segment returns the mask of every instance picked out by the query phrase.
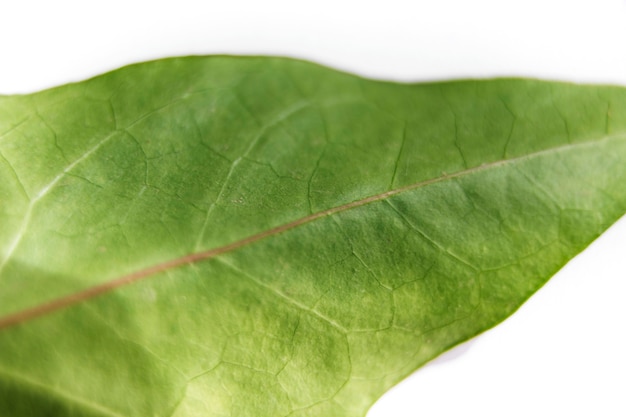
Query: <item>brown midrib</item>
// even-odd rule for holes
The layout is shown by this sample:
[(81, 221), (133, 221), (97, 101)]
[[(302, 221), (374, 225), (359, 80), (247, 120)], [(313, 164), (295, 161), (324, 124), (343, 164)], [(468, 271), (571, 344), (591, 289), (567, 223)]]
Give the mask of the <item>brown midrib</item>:
[(398, 194), (437, 183), (510, 164), (579, 147), (586, 147), (610, 140), (626, 138), (623, 134), (602, 137), (604, 138), (560, 146), (539, 151), (518, 157), (496, 161), (427, 180), (421, 181), (415, 183), (321, 211), (250, 236), (226, 245), (208, 250), (194, 253), (158, 264), (85, 289), (5, 316), (0, 318), (0, 330), (25, 322), (106, 293), (120, 287), (174, 268), (213, 258), (251, 244), (268, 237), (273, 236), (324, 217), (386, 199)]

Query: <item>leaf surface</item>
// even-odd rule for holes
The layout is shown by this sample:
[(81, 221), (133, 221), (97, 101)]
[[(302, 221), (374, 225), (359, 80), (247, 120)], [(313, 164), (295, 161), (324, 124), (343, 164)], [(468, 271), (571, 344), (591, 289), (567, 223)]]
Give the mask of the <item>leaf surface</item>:
[(407, 85), (367, 80), (304, 62), (287, 59), (214, 56), (167, 59), (131, 66), (85, 81), (29, 95), (0, 98), (0, 412), (16, 416), (361, 416), (384, 391), (437, 354), (501, 322), (561, 267), (626, 212), (626, 92), (623, 88), (511, 79)]

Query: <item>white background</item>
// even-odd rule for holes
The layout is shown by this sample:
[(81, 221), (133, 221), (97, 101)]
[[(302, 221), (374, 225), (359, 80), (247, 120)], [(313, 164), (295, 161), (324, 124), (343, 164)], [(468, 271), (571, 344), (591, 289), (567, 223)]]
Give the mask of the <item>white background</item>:
[[(516, 2), (478, 0), (400, 1), (206, 1), (66, 1), (4, 1), (0, 6), (0, 94), (29, 92), (71, 81), (77, 81), (128, 63), (174, 55), (223, 53), (285, 55), (308, 59), (371, 77), (409, 81), (513, 75), (576, 81), (626, 84), (626, 0), (563, 1), (535, 0)], [(388, 393), (370, 412), (368, 417), (449, 416), (626, 416), (626, 342), (623, 334), (626, 327), (626, 218), (618, 224), (559, 273), (514, 316), (495, 329), (440, 357)]]

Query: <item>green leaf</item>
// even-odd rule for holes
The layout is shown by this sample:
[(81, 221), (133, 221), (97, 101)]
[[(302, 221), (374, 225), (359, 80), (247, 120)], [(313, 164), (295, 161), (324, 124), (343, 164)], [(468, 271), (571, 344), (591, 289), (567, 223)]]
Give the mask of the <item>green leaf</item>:
[(626, 89), (513, 79), (405, 85), (370, 81), (305, 62), (276, 58), (240, 58), (215, 56), (168, 59), (127, 67), (93, 79), (29, 95), (0, 98), (0, 415), (19, 416), (361, 416), (384, 391), (431, 358), (505, 319), (552, 275), (626, 212)]

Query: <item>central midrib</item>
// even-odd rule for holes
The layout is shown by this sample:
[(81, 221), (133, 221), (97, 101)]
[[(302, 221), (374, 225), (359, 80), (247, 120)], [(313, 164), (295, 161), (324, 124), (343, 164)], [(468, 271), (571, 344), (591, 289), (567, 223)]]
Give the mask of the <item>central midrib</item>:
[(593, 146), (603, 142), (626, 139), (626, 135), (621, 133), (615, 135), (605, 136), (598, 139), (563, 145), (539, 151), (513, 158), (495, 161), (430, 179), (421, 181), (331, 208), (298, 219), (250, 236), (220, 247), (193, 253), (142, 269), (120, 277), (53, 300), (10, 314), (0, 318), (0, 330), (25, 322), (106, 293), (120, 287), (152, 276), (164, 271), (205, 260), (209, 260), (225, 253), (231, 252), (240, 248), (311, 222), (324, 217), (386, 199), (399, 194), (419, 188), (457, 178), (546, 155), (553, 154), (577, 148)]

